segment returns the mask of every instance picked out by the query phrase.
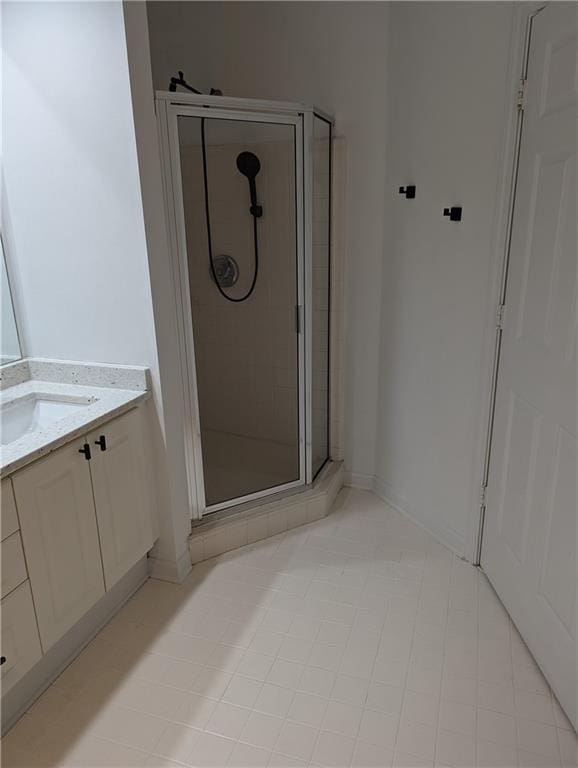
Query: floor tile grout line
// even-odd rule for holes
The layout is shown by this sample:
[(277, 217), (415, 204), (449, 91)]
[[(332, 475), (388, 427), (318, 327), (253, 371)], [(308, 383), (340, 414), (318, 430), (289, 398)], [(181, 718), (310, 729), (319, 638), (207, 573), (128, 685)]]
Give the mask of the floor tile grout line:
[(480, 764), (479, 753), (478, 723), (479, 699), (479, 670), (480, 646), (480, 592), (482, 583), (479, 577), (480, 570), (476, 568), (476, 588), (475, 592), (476, 596), (476, 678), (474, 706), (474, 750), (476, 765)]
[(443, 633), (443, 648), (440, 683), (438, 698), (438, 702), (434, 741), (434, 765), (438, 759), (438, 748), (441, 713), (442, 687), (443, 685), (445, 665), (447, 653), (447, 642), (450, 605), (449, 604), (449, 597), (453, 580), (453, 575), (455, 567), (455, 555), (452, 556), (447, 593), (445, 619)]
[[(439, 664), (437, 645), (433, 638), (437, 637), (437, 630), (432, 634), (420, 631), (420, 638), (425, 638), (425, 645), (417, 644), (417, 631), (421, 622), (427, 624), (427, 619), (436, 605), (428, 600), (424, 603), (427, 576), (433, 576), (433, 588), (444, 596), (445, 608), (441, 662), (441, 678), (436, 695), (437, 709), (435, 732), (434, 755), (438, 755), (442, 710), (444, 672), (450, 655), (449, 637), (457, 633), (450, 629), (451, 606), (455, 604), (456, 620), (460, 621), (460, 610), (473, 611), (475, 622), (475, 656), (472, 661), (475, 665), (475, 710), (474, 737), (477, 763), (478, 759), (478, 706), (480, 642), (482, 627), (482, 615), (480, 610), (482, 590), (482, 582), (477, 574), (472, 602), (466, 606), (464, 602), (464, 593), (455, 587), (462, 575), (459, 571), (460, 564), (453, 555), (446, 559), (445, 550), (440, 550), (441, 558), (429, 538), (411, 538), (411, 528), (396, 529), (394, 524), (393, 532), (389, 531), (387, 544), (382, 543), (370, 549), (364, 548), (364, 556), (350, 554), (356, 549), (335, 545), (336, 552), (315, 548), (303, 550), (300, 543), (296, 545), (285, 534), (277, 540), (274, 548), (268, 547), (259, 557), (258, 545), (248, 547), (242, 558), (230, 554), (217, 558), (207, 569), (203, 569), (200, 578), (192, 579), (182, 588), (171, 585), (147, 589), (146, 585), (140, 593), (141, 599), (134, 602), (135, 610), (128, 612), (128, 623), (124, 631), (122, 622), (112, 628), (106, 636), (92, 646), (92, 652), (83, 658), (103, 664), (103, 669), (109, 670), (112, 686), (116, 677), (123, 682), (139, 681), (145, 685), (143, 691), (150, 691), (152, 696), (156, 685), (167, 696), (166, 703), (170, 705), (170, 692), (205, 698), (216, 706), (222, 703), (248, 712), (244, 725), (236, 739), (223, 736), (233, 744), (231, 756), (239, 743), (258, 749), (264, 749), (272, 755), (279, 741), (278, 734), (272, 748), (264, 748), (244, 739), (243, 734), (248, 723), (254, 714), (260, 714), (256, 702), (267, 684), (287, 692), (282, 708), (283, 715), (278, 718), (280, 730), (288, 723), (301, 724), (290, 715), (292, 704), (301, 686), (300, 680), (295, 686), (285, 687), (269, 680), (269, 672), (265, 678), (250, 677), (245, 671), (239, 672), (240, 659), (246, 655), (257, 654), (267, 665), (266, 658), (271, 662), (270, 670), (277, 661), (293, 663), (273, 650), (280, 638), (302, 641), (304, 661), (292, 662), (299, 665), (301, 677), (306, 668), (324, 671), (330, 684), (320, 697), (324, 703), (325, 713), (322, 720), (307, 724), (315, 735), (310, 766), (321, 762), (316, 750), (323, 732), (334, 733), (351, 739), (353, 751), (361, 743), (359, 725), (355, 731), (355, 736), (348, 736), (339, 730), (339, 723), (331, 729), (326, 728), (327, 706), (340, 700), (333, 696), (340, 675), (351, 676), (353, 669), (345, 666), (343, 660), (345, 649), (361, 649), (366, 642), (372, 650), (372, 658), (369, 670), (365, 670), (359, 679), (363, 681), (363, 700), (354, 708), (386, 715), (382, 708), (369, 706), (368, 696), (372, 682), (376, 682), (375, 674), (377, 660), (387, 627), (394, 627), (401, 615), (411, 628), (411, 639), (407, 664), (403, 674), (402, 699), (392, 740), (392, 753), (398, 752), (400, 727), (403, 711), (402, 707), (408, 692), (408, 681), (414, 654), (425, 662), (424, 671), (432, 660)], [(132, 624), (143, 629), (135, 635), (137, 639), (137, 658), (149, 654), (158, 659), (159, 668), (178, 670), (180, 663), (191, 665), (191, 674), (196, 670), (189, 688), (178, 687), (173, 683), (178, 678), (171, 678), (168, 685), (163, 678), (158, 682), (138, 674), (131, 665), (129, 655), (130, 643), (125, 642), (126, 631), (130, 633)], [(220, 667), (209, 664), (210, 657), (203, 656), (203, 662), (196, 662), (190, 657), (184, 659), (178, 655), (168, 655), (165, 650), (171, 646), (159, 646), (161, 653), (155, 646), (156, 638), (166, 634), (181, 636), (180, 642), (186, 645), (189, 640), (198, 640), (202, 645), (191, 644), (204, 653), (207, 647), (212, 647), (211, 653), (220, 647), (229, 647), (235, 661), (227, 671), (225, 659)], [(314, 537), (321, 533), (327, 541), (338, 534), (342, 519), (351, 521), (352, 530), (367, 531), (378, 511), (367, 513), (353, 507), (347, 511), (348, 517), (339, 518), (330, 525), (321, 524), (312, 528), (307, 538)], [(219, 735), (207, 728), (209, 720), (201, 727), (175, 719), (177, 712), (171, 715), (154, 713), (154, 696), (153, 703), (144, 708), (133, 697), (131, 706), (122, 702), (122, 698), (113, 702), (117, 707), (166, 723), (163, 732), (172, 725), (181, 725), (201, 733)], [(334, 616), (340, 617), (340, 643), (325, 643), (320, 639), (322, 627), (330, 632), (325, 636), (331, 638), (331, 626), (324, 623), (332, 620), (329, 605), (335, 605)], [(209, 633), (205, 635), (182, 631), (182, 627), (194, 626), (195, 620), (203, 622), (203, 616), (214, 616), (215, 620)], [(284, 625), (283, 631), (268, 627), (266, 621), (270, 611), (284, 610), (290, 623)], [(239, 613), (226, 625), (232, 629), (227, 637), (228, 643), (222, 643), (227, 628), (219, 635), (219, 629), (227, 615), (227, 605), (234, 607), (238, 595), (241, 599)], [(193, 605), (198, 606), (190, 614), (198, 614), (196, 619), (191, 617), (189, 626), (186, 618), (181, 626), (170, 628), (167, 623), (181, 612), (184, 618), (189, 612), (182, 606)], [(86, 702), (90, 701), (91, 677), (81, 665), (77, 672), (82, 690), (86, 692)], [(330, 652), (332, 657), (342, 657), (338, 664), (333, 660), (326, 663), (313, 655), (313, 647), (338, 649)], [(248, 571), (246, 580), (241, 581), (244, 569), (253, 569), (260, 564), (269, 564), (271, 568), (263, 569), (263, 577), (254, 577), (261, 583), (254, 583)], [(230, 643), (236, 629), (241, 629), (243, 625), (250, 627), (247, 635), (250, 639), (239, 646)], [(513, 625), (508, 619), (509, 663), (512, 671), (514, 658)], [(249, 697), (241, 704), (225, 700), (230, 686), (232, 692), (247, 693)], [(315, 632), (303, 637), (291, 635), (290, 626), (298, 619), (296, 627), (312, 628)], [(215, 680), (225, 680), (226, 686), (219, 691), (201, 687), (201, 682), (209, 684), (214, 671)], [(554, 720), (558, 757), (562, 758), (561, 735), (557, 720)], [(339, 587), (344, 587), (343, 593), (349, 599), (349, 603), (328, 600), (324, 597), (339, 595)], [(267, 588), (262, 579), (270, 579), (271, 584), (279, 585), (285, 574), (287, 589)], [(109, 657), (115, 654), (115, 649), (120, 649), (120, 665), (108, 664)], [(235, 571), (239, 567), (239, 581), (247, 588), (244, 596), (241, 588), (235, 587)], [(127, 743), (98, 735), (93, 738), (123, 746)], [(465, 660), (459, 659), (454, 671), (461, 675)], [(516, 710), (514, 714), (516, 722), (516, 745), (519, 746), (518, 727), (519, 718)], [(425, 678), (421, 684), (417, 679), (417, 690), (427, 690), (422, 683), (430, 684)], [(98, 709), (105, 710), (112, 702), (105, 699), (105, 703), (99, 705)], [(365, 620), (371, 619), (372, 605), (378, 617), (375, 622)], [(380, 601), (387, 604), (387, 609), (383, 611), (376, 609)], [(232, 688), (235, 677), (240, 681), (241, 689)], [(550, 706), (554, 717), (552, 693), (548, 687)], [(319, 616), (315, 616), (312, 611), (317, 602), (320, 611)], [(170, 604), (168, 611), (161, 607), (165, 598)], [(252, 681), (253, 685), (243, 688), (242, 680)], [(144, 673), (148, 668), (154, 674), (156, 661), (151, 667), (142, 667)], [(42, 717), (29, 712), (30, 722), (34, 725), (34, 717)], [(307, 595), (311, 591), (311, 606), (306, 606)], [(148, 755), (154, 754), (163, 734)], [(412, 586), (419, 572), (418, 589)], [(262, 642), (267, 653), (258, 648), (258, 642)], [(353, 534), (349, 536), (354, 541), (363, 537)], [(446, 565), (450, 568), (449, 578), (445, 578)], [(447, 731), (458, 734), (459, 730), (453, 731), (446, 722)], [(251, 646), (260, 631), (265, 633)], [(256, 697), (251, 705), (247, 704), (256, 691)], [(420, 722), (419, 717), (411, 716), (411, 721)], [(194, 691), (196, 679), (200, 679), (198, 688)], [(279, 596), (279, 607), (274, 601)], [(286, 601), (287, 609), (280, 608)], [(208, 574), (212, 574), (209, 587)], [(392, 610), (395, 605), (401, 612)], [(73, 684), (69, 690), (77, 690)], [(232, 765), (232, 757), (226, 763)], [(489, 621), (495, 620), (492, 613)], [(387, 663), (387, 652), (383, 658)], [(512, 690), (516, 690), (512, 679)], [(289, 647), (287, 655), (292, 655)], [(217, 664), (217, 656), (212, 660)], [(135, 750), (143, 748), (131, 746)], [(64, 685), (60, 690), (67, 691)], [(461, 625), (455, 624), (456, 630)]]
[[(412, 632), (411, 634), (410, 649), (406, 671), (404, 677), (403, 691), (401, 709), (399, 713), (392, 750), (394, 755), (397, 753), (397, 746), (402, 718), (405, 701), (407, 693), (407, 684), (409, 676), (412, 656), (415, 638), (415, 634), (417, 621), (417, 611), (414, 615)], [(418, 611), (421, 597), (423, 593), (423, 570), (420, 582), (418, 597)]]

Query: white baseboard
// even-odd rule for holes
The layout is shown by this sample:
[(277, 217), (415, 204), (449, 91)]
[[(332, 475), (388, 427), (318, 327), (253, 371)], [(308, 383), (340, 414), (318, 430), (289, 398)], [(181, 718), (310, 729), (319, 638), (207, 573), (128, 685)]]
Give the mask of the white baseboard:
[(107, 592), (90, 611), (86, 614), (27, 672), (2, 699), (2, 734), (7, 731), (45, 690), (80, 653), (120, 608), (139, 588), (148, 578), (147, 558), (144, 557)]
[(373, 490), (375, 477), (372, 475), (347, 471), (344, 474), (344, 485), (358, 489), (369, 490)]
[(347, 471), (344, 474), (344, 485), (361, 490), (370, 490), (395, 510), (407, 518), (416, 525), (425, 530), (439, 542), (460, 557), (464, 557), (465, 543), (451, 530), (445, 527), (437, 526), (434, 521), (410, 508), (408, 504), (394, 492), (389, 484), (375, 476)]
[(426, 531), (437, 541), (460, 557), (464, 558), (464, 541), (459, 538), (453, 531), (445, 527), (437, 526), (435, 522), (425, 516), (420, 515), (409, 507), (400, 497), (395, 494), (388, 483), (376, 477), (373, 480), (373, 489), (374, 493), (396, 511), (408, 519), (413, 523)]
[(152, 556), (149, 557), (150, 574), (152, 578), (175, 583), (182, 583), (188, 574), (192, 569), (191, 560), (188, 547), (177, 561), (159, 558)]

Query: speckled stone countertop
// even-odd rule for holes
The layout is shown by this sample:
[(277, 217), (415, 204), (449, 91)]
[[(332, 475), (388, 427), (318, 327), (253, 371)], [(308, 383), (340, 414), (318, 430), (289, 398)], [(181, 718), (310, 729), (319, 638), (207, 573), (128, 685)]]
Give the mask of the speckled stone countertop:
[(0, 411), (7, 413), (10, 408), (38, 396), (46, 400), (58, 400), (71, 403), (86, 403), (86, 406), (39, 429), (24, 433), (21, 437), (0, 447), (0, 476), (4, 477), (20, 469), (33, 461), (136, 406), (150, 396), (149, 376), (147, 368), (89, 364), (30, 359), (2, 367), (0, 371)]

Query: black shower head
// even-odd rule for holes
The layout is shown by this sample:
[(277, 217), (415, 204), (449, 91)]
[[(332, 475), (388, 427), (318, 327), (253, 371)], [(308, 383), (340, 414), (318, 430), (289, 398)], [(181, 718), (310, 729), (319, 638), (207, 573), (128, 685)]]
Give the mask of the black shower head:
[(260, 170), (260, 162), (257, 156), (253, 152), (244, 151), (239, 154), (236, 161), (239, 172), (244, 175), (250, 180), (254, 180)]

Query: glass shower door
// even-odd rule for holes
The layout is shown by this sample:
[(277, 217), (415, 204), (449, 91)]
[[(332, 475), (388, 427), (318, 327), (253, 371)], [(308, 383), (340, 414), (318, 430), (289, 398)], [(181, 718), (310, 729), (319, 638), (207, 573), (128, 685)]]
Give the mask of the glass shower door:
[(296, 124), (180, 114), (177, 118), (189, 292), (191, 307), (204, 484), (205, 506), (209, 512), (302, 481), (301, 431), (301, 347), (297, 308), (300, 303), (299, 234)]

